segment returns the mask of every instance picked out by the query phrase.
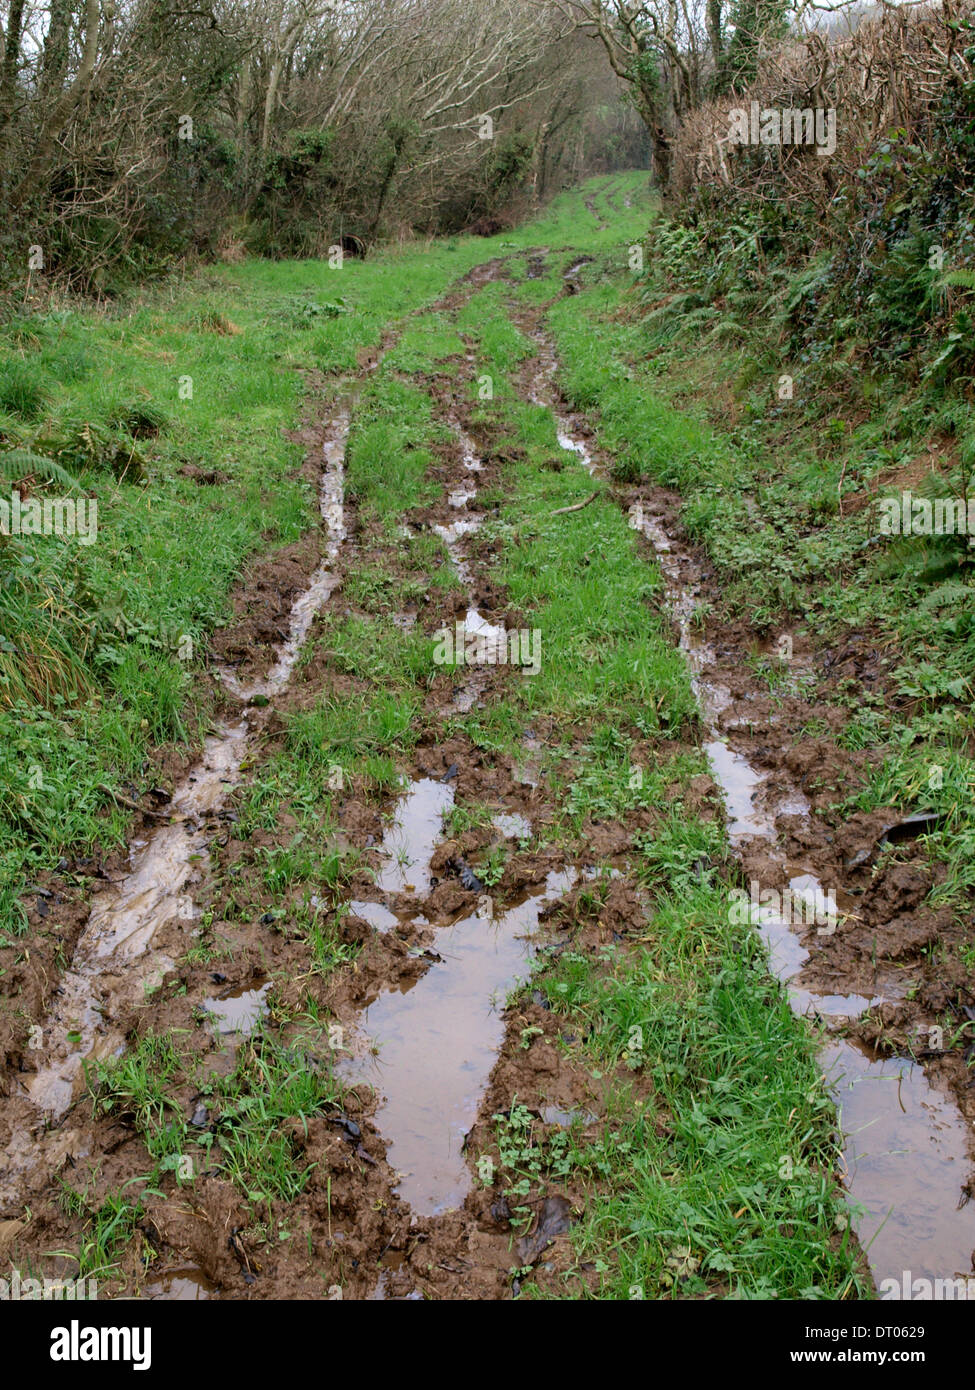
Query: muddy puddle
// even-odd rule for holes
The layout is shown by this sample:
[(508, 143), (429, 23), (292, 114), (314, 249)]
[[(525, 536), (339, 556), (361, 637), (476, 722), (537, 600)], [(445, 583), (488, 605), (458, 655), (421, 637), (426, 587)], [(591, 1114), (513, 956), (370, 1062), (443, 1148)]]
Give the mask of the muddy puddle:
[(922, 1068), (903, 1058), (873, 1059), (857, 1044), (839, 1041), (827, 1045), (820, 1057), (837, 1102), (844, 1136), (847, 1189), (862, 1212), (855, 1225), (877, 1282), (893, 1277), (902, 1288), (904, 1271), (932, 1280), (971, 1275), (975, 1225), (975, 1209), (962, 1205), (962, 1189), (971, 1174), (966, 1128), (953, 1102), (929, 1085)]
[(270, 698), (280, 693), (288, 683), (315, 616), (339, 583), (340, 576), (333, 571), (346, 531), (344, 519), (344, 467), (345, 449), (357, 393), (346, 391), (336, 405), (331, 428), (323, 446), (324, 465), (320, 483), (319, 510), (326, 529), (325, 557), (312, 576), (306, 588), (296, 599), (291, 610), (288, 636), (279, 649), (276, 660), (264, 678), (242, 687), (228, 668), (217, 668), (214, 673), (228, 691), (243, 702), (259, 696)]
[(437, 957), (426, 973), (382, 994), (361, 1016), (351, 1055), (339, 1064), (338, 1073), (347, 1085), (369, 1084), (382, 1097), (375, 1120), (387, 1143), (387, 1159), (400, 1176), (399, 1194), (419, 1215), (433, 1215), (461, 1206), (471, 1187), (471, 1177), (464, 1150), (465, 1137), (473, 1125), (504, 1036), (503, 1007), (511, 989), (531, 972), (531, 934), (537, 930), (542, 909), (562, 896), (575, 879), (573, 872), (549, 873), (544, 889), (494, 916), (483, 899), (484, 910), (437, 931), (433, 948)]
[[(469, 641), (477, 645), (472, 650), (478, 662), (492, 665), (505, 661), (508, 648), (508, 636), (505, 627), (489, 622), (475, 606), (468, 606), (458, 644), (465, 649)], [(463, 538), (478, 530), (484, 521), (483, 515), (467, 515), (448, 525), (436, 524), (433, 529), (445, 543), (453, 567), (460, 581), (469, 588), (472, 582), (472, 572), (463, 548)], [(465, 692), (459, 692), (454, 704), (458, 712), (464, 712), (472, 706), (477, 695), (476, 677), (468, 684), (469, 696), (465, 703)], [(467, 501), (476, 498), (475, 491), (464, 495)]]
[[(844, 1139), (845, 1183), (854, 1205), (854, 1223), (876, 1282), (894, 1278), (901, 1288), (903, 1271), (933, 1279), (971, 1273), (975, 1240), (975, 1204), (964, 1206), (962, 1189), (971, 1174), (968, 1127), (953, 1101), (935, 1090), (920, 1067), (907, 1058), (874, 1059), (857, 1043), (836, 1037), (821, 1052), (822, 1065), (837, 1105)], [(769, 802), (764, 796), (765, 776), (720, 733), (716, 720), (731, 705), (730, 691), (707, 676), (715, 655), (694, 627), (695, 585), (682, 582), (682, 569), (658, 517), (638, 515), (636, 521), (655, 549), (665, 578), (668, 600), (692, 674), (692, 683), (708, 729), (705, 750), (725, 800), (729, 840), (738, 850), (754, 836), (768, 844), (770, 858), (779, 861), (798, 911), (785, 916), (771, 908), (754, 907), (750, 918), (767, 943), (772, 972), (785, 984), (792, 1009), (821, 1019), (830, 1030), (901, 994), (904, 986), (892, 975), (875, 971), (870, 995), (858, 992), (824, 994), (804, 987), (801, 974), (810, 955), (801, 938), (804, 930), (830, 931), (845, 912), (855, 916), (856, 901), (834, 889), (828, 892), (806, 865), (788, 862), (776, 848), (776, 818), (781, 815), (809, 816), (811, 807), (797, 787)], [(804, 916), (803, 901), (812, 907)]]
[(436, 844), (442, 835), (442, 817), (453, 806), (453, 789), (449, 783), (425, 778), (412, 783), (404, 797), (396, 804), (391, 827), (384, 836), (382, 850), (383, 863), (376, 876), (377, 886), (382, 893), (424, 896), (430, 888), (430, 862)]
[(580, 1109), (568, 1109), (555, 1105), (544, 1105), (539, 1108), (539, 1113), (543, 1123), (569, 1129), (577, 1127), (583, 1128), (598, 1123), (598, 1116), (592, 1112)]
[[(432, 962), (422, 975), (403, 979), (371, 1001), (359, 1017), (350, 1040), (350, 1053), (339, 1062), (337, 1072), (346, 1085), (370, 1085), (379, 1099), (375, 1120), (387, 1146), (387, 1159), (399, 1176), (397, 1191), (417, 1216), (433, 1216), (462, 1206), (473, 1182), (464, 1147), (504, 1039), (503, 1007), (512, 988), (531, 972), (532, 935), (538, 928), (540, 914), (573, 884), (575, 873), (550, 873), (543, 887), (497, 912), (487, 891), (479, 892), (475, 912), (436, 930), (426, 954)], [(375, 887), (388, 901), (378, 904), (356, 900), (351, 909), (384, 932), (397, 921), (390, 899), (402, 895), (415, 899), (409, 908), (420, 908), (433, 887), (431, 861), (444, 833), (443, 819), (454, 803), (452, 783), (427, 777), (412, 781), (394, 808), (391, 826), (383, 838)], [(470, 590), (473, 576), (465, 552), (465, 539), (483, 523), (483, 517), (467, 509), (477, 493), (469, 487), (449, 496), (456, 510), (465, 512), (449, 525), (437, 525), (458, 579)], [(475, 639), (482, 656), (492, 647), (505, 648), (506, 629), (490, 622), (471, 603), (466, 610), (463, 639)], [(497, 812), (492, 827), (504, 838), (525, 838), (532, 832), (527, 818), (515, 812)], [(477, 667), (454, 694), (454, 708), (468, 707), (477, 694)], [(481, 468), (472, 441), (456, 425), (465, 469), (474, 474)], [(381, 1277), (372, 1297), (385, 1298), (385, 1276)]]
[(380, 932), (386, 932), (397, 925), (398, 919), (394, 913), (381, 903), (363, 900), (352, 900), (349, 905), (351, 912)]
[(237, 778), (249, 744), (250, 729), (246, 718), (205, 740), (203, 759), (175, 792), (170, 808), (175, 822), (160, 827), (142, 847), (131, 851), (129, 873), (93, 896), (88, 921), (43, 1031), (44, 1062), (25, 1082), (27, 1093), (40, 1110), (57, 1119), (69, 1108), (81, 1082), (84, 1060), (103, 1059), (122, 1050), (125, 1040), (105, 1021), (119, 992), (149, 991), (173, 965), (171, 957), (149, 950), (154, 936), (167, 923), (178, 922), (189, 932), (197, 915), (189, 889), (206, 867), (210, 833), (205, 820), (217, 810)]
[[(206, 872), (214, 820), (240, 776), (254, 745), (253, 714), (245, 708), (234, 722), (219, 725), (205, 741), (201, 759), (176, 790), (167, 810), (169, 821), (130, 848), (128, 872), (93, 896), (88, 921), (44, 1028), (38, 1071), (23, 1080), (31, 1101), (51, 1119), (60, 1119), (80, 1091), (84, 1062), (121, 1053), (125, 1040), (109, 1021), (121, 1002), (140, 1002), (173, 966), (171, 957), (151, 948), (162, 928), (172, 924), (187, 938), (198, 915), (192, 892)], [(282, 692), (289, 680), (315, 615), (339, 581), (333, 569), (343, 538), (344, 455), (354, 397), (346, 395), (336, 410), (324, 444), (319, 507), (327, 530), (326, 557), (293, 603), (287, 637), (265, 679), (243, 689), (227, 669), (216, 672), (225, 687), (243, 701)], [(247, 1007), (242, 1003), (237, 1011), (242, 1019)]]
[(453, 566), (461, 582), (468, 585), (472, 582), (472, 574), (462, 546), (463, 537), (477, 530), (483, 523), (483, 516), (467, 516), (447, 525), (434, 524), (433, 530), (445, 543)]
[[(972, 1173), (969, 1129), (953, 1100), (934, 1089), (919, 1066), (906, 1058), (874, 1058), (859, 1044), (835, 1035), (821, 1053), (822, 1066), (837, 1105), (844, 1139), (845, 1183), (853, 1205), (854, 1223), (876, 1282), (894, 1278), (901, 1288), (904, 1270), (932, 1279), (971, 1274), (975, 1258), (975, 1203), (968, 1204), (964, 1189)], [(759, 839), (784, 873), (794, 903), (810, 905), (786, 916), (772, 908), (754, 907), (749, 917), (768, 947), (772, 972), (785, 984), (792, 1009), (819, 1019), (831, 1033), (886, 1000), (901, 997), (904, 986), (893, 974), (876, 971), (869, 994), (853, 990), (826, 994), (804, 986), (801, 973), (811, 954), (801, 940), (810, 920), (820, 924), (812, 930), (832, 930), (845, 912), (855, 916), (856, 899), (824, 887), (807, 864), (789, 862), (777, 849), (777, 816), (809, 817), (812, 808), (798, 787), (789, 788), (771, 801), (766, 796), (766, 776), (731, 745), (717, 723), (733, 702), (730, 691), (709, 673), (717, 658), (695, 622), (700, 589), (688, 556), (679, 555), (658, 514), (636, 503), (628, 519), (652, 544), (665, 580), (667, 607), (679, 630), (679, 642), (691, 669), (692, 684), (707, 730), (704, 747), (726, 804), (728, 836), (734, 850)], [(534, 403), (554, 407), (556, 361), (549, 343), (539, 335), (540, 356), (529, 393)], [(558, 415), (559, 443), (577, 453), (591, 473), (601, 475), (582, 439), (571, 437), (572, 422)]]
[(270, 988), (270, 980), (256, 986), (236, 989), (214, 999), (205, 1001), (203, 1008), (212, 1019), (212, 1027), (221, 1035), (228, 1034), (246, 1036), (253, 1032), (268, 1014), (267, 995)]
[(454, 687), (452, 694), (452, 711), (459, 714), (468, 712), (478, 704), (487, 684), (487, 677), (483, 668), (474, 667), (466, 678)]
[(452, 422), (459, 439), (462, 451), (462, 462), (465, 469), (470, 472), (478, 472), (483, 471), (483, 465), (476, 446), (470, 436), (456, 422)]
[(552, 345), (542, 334), (536, 334), (535, 339), (538, 349), (538, 363), (529, 386), (528, 395), (532, 404), (549, 410), (555, 419), (557, 442), (561, 448), (576, 455), (591, 476), (603, 476), (605, 472), (593, 457), (585, 440), (579, 437), (570, 418), (559, 412), (555, 377), (558, 364)]
[(156, 1280), (144, 1286), (143, 1295), (148, 1300), (178, 1301), (193, 1301), (206, 1300), (216, 1293), (216, 1288), (196, 1266), (186, 1266), (169, 1271)]
[(519, 813), (513, 813), (501, 812), (492, 817), (491, 825), (507, 839), (528, 839), (531, 834), (531, 824), (527, 817)]

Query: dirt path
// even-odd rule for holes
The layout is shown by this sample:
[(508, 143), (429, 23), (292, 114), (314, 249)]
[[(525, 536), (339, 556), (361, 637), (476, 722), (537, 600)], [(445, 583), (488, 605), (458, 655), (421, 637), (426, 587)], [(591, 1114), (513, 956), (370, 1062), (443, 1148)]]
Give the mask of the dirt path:
[[(91, 901), (87, 923), (4, 1101), (0, 1240), (11, 1257), (38, 1266), (95, 1224), (114, 1289), (151, 1297), (508, 1298), (529, 1276), (539, 1291), (577, 1297), (598, 1290), (602, 1269), (571, 1241), (599, 1175), (560, 1159), (608, 1131), (620, 1106), (654, 1108), (651, 1078), (621, 1060), (594, 1076), (578, 1035), (539, 988), (510, 993), (538, 961), (580, 960), (598, 976), (610, 947), (633, 951), (647, 940), (648, 886), (633, 870), (630, 846), (653, 822), (643, 809), (587, 824), (588, 854), (546, 833), (559, 824), (567, 789), (545, 767), (565, 734), (548, 715), (526, 723), (513, 747), (474, 738), (465, 716), (493, 717), (535, 662), (531, 624), (499, 581), (498, 513), (518, 451), (476, 409), (483, 364), (462, 327), (467, 348), (422, 379), (434, 407), (423, 476), (438, 492), (386, 515), (348, 458), (368, 443), (372, 383), (408, 390), (410, 373), (379, 370), (400, 339), (392, 333), (355, 379), (324, 382), (303, 431), (319, 474), (322, 535), (299, 587), (293, 567), (257, 569), (239, 595), (240, 624), (223, 638), (214, 673), (218, 717), (202, 758), (133, 842), (129, 861)], [(852, 1027), (859, 1044), (837, 1040), (824, 1056), (855, 1137), (847, 1145), (852, 1195), (868, 1209), (858, 1228), (865, 1244), (893, 1207), (868, 1255), (876, 1279), (904, 1268), (941, 1275), (963, 1267), (975, 1241), (975, 1217), (955, 1210), (970, 1158), (962, 1116), (922, 1076), (872, 1053), (863, 1019), (880, 1001), (903, 1000), (906, 982), (857, 937), (857, 874), (881, 827), (861, 824), (828, 850), (792, 742), (800, 697), (771, 698), (743, 673), (752, 634), (696, 627), (690, 620), (708, 585), (690, 545), (679, 545), (672, 494), (622, 487), (611, 494), (663, 568), (676, 636), (692, 665), (713, 776), (693, 779), (694, 813), (727, 829), (746, 881), (820, 894), (837, 883), (838, 855), (857, 864), (842, 880), (838, 930), (815, 942), (774, 911), (755, 915), (795, 1009)], [(607, 476), (589, 425), (561, 402), (543, 308), (512, 297), (509, 313), (538, 349), (518, 375), (518, 407), (534, 405), (554, 415), (558, 442), (604, 491)], [(396, 634), (466, 646), (467, 664), (444, 661), (402, 691)], [(492, 261), (458, 283), (432, 311), (457, 328), (472, 295), (509, 277), (508, 261)], [(116, 1198), (163, 1156), (168, 1177), (128, 1206)], [(327, 892), (302, 892), (305, 855), (330, 866)], [(256, 627), (271, 609), (287, 615), (270, 659)], [(119, 1065), (86, 1088), (85, 1066), (114, 1056)], [(317, 768), (318, 781), (286, 783), (292, 767)], [(409, 726), (409, 758), (384, 756)], [(566, 259), (566, 295), (582, 261)], [(697, 750), (671, 739), (671, 754)], [(789, 670), (801, 682), (803, 652)]]
[[(752, 922), (767, 943), (772, 971), (787, 985), (791, 1006), (836, 1036), (822, 1050), (824, 1072), (837, 1103), (845, 1134), (845, 1183), (860, 1211), (856, 1227), (878, 1286), (912, 1268), (919, 1277), (941, 1279), (947, 1269), (966, 1278), (975, 1261), (975, 1215), (968, 1206), (973, 1158), (971, 1127), (975, 1106), (963, 1057), (923, 1045), (952, 989), (919, 951), (950, 929), (950, 916), (920, 909), (927, 886), (924, 874), (897, 864), (872, 873), (878, 843), (889, 829), (892, 812), (853, 817), (839, 835), (815, 813), (830, 804), (829, 789), (810, 792), (809, 781), (835, 746), (803, 737), (811, 712), (802, 691), (814, 654), (796, 650), (788, 633), (760, 638), (744, 624), (731, 628), (708, 617), (720, 593), (706, 577), (707, 562), (682, 531), (679, 495), (661, 488), (619, 487), (614, 490), (635, 529), (647, 539), (665, 577), (667, 601), (681, 648), (688, 660), (704, 724), (703, 744), (726, 808), (729, 838), (750, 891), (740, 920)], [(523, 325), (539, 344), (539, 361), (530, 388), (532, 399), (551, 405), (557, 413), (560, 444), (575, 449), (591, 475), (607, 480), (610, 461), (592, 457), (586, 421), (571, 419), (551, 384), (557, 365), (551, 344), (533, 315)], [(754, 674), (756, 650), (787, 676), (774, 695)], [(919, 1038), (930, 1073), (894, 1049)], [(898, 1034), (881, 1049), (875, 1043), (892, 1022)], [(972, 1015), (958, 1004), (958, 1017)]]
[(690, 664), (706, 727), (706, 750), (727, 804), (729, 837), (749, 888), (741, 920), (751, 920), (767, 943), (772, 971), (787, 985), (790, 1005), (834, 1035), (821, 1052), (824, 1071), (838, 1106), (845, 1134), (846, 1186), (863, 1211), (856, 1225), (878, 1285), (912, 1267), (920, 1278), (943, 1278), (946, 1268), (967, 1276), (975, 1240), (975, 1214), (966, 1207), (972, 1160), (969, 1115), (973, 1106), (964, 1069), (936, 1051), (930, 1080), (912, 1058), (874, 1047), (878, 1011), (921, 994), (913, 1009), (915, 1028), (924, 1017), (925, 962), (906, 949), (911, 922), (892, 919), (897, 906), (919, 906), (924, 880), (911, 892), (911, 874), (895, 866), (872, 876), (869, 865), (887, 820), (881, 815), (857, 817), (838, 836), (815, 814), (808, 773), (821, 767), (822, 748), (805, 744), (800, 731), (810, 716), (800, 690), (812, 656), (793, 650), (786, 634), (764, 641), (765, 654), (789, 670), (784, 692), (773, 698), (746, 669), (756, 643), (752, 633), (726, 630), (714, 622), (692, 627), (692, 615), (709, 591), (691, 549), (671, 539), (681, 531), (673, 516), (679, 500), (662, 490), (631, 502), (633, 520), (650, 542), (667, 577), (669, 602)]

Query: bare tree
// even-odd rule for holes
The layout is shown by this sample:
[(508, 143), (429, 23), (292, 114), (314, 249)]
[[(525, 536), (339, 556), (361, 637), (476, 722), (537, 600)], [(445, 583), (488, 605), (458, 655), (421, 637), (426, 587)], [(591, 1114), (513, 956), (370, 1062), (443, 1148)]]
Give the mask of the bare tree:
[(615, 74), (628, 85), (634, 102), (652, 137), (656, 175), (662, 184), (669, 178), (671, 142), (681, 121), (700, 101), (712, 43), (720, 44), (721, 26), (720, 0), (711, 0), (704, 13), (688, 5), (687, 0), (552, 0), (563, 14), (579, 27), (599, 38)]

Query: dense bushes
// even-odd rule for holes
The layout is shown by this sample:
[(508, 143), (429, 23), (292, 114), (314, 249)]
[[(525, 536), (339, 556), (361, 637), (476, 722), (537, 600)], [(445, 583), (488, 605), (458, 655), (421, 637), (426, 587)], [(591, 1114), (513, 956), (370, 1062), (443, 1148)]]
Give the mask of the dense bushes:
[[(859, 358), (876, 368), (940, 384), (963, 383), (975, 368), (975, 336), (972, 319), (975, 255), (975, 26), (970, 9), (954, 12), (947, 6), (942, 12), (883, 13), (843, 40), (812, 35), (807, 43), (771, 50), (760, 65), (754, 84), (696, 112), (676, 143), (671, 199), (677, 225), (659, 229), (654, 250), (686, 297), (678, 307), (731, 333), (749, 316), (759, 315), (776, 326), (783, 352), (802, 364)], [(827, 158), (804, 146), (733, 144), (727, 139), (730, 107), (749, 109), (753, 101), (763, 110), (819, 106), (836, 110), (837, 148)]]
[(0, 2), (0, 157), (0, 286), (33, 297), (53, 285), (106, 295), (167, 268), (184, 255), (322, 256), (334, 244), (363, 247), (380, 238), (455, 232), (484, 217), (518, 213), (582, 174), (641, 163), (648, 136), (608, 64), (553, 11), (522, 0), (435, 0), (345, 0), (339, 8), (328, 0), (216, 0), (177, 14), (162, 0), (134, 0), (123, 7), (86, 5), (86, 0), (48, 0), (30, 22), (47, 38), (40, 47), (21, 27), (20, 0)]

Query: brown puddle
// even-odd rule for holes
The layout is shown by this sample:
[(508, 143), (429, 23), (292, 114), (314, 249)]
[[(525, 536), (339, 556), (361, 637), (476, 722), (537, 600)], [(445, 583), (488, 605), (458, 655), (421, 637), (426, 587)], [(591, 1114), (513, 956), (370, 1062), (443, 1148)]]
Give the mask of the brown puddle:
[[(839, 1110), (847, 1172), (845, 1181), (853, 1203), (855, 1225), (876, 1282), (891, 1278), (902, 1288), (904, 1271), (932, 1279), (970, 1274), (975, 1264), (975, 1203), (967, 1205), (967, 1184), (972, 1172), (967, 1125), (953, 1101), (933, 1088), (920, 1067), (902, 1058), (873, 1060), (856, 1044), (837, 1038), (822, 1049), (821, 1060)], [(682, 570), (660, 518), (638, 506), (631, 510), (630, 522), (650, 540), (664, 576), (669, 610), (679, 627), (680, 643), (692, 671), (692, 684), (709, 731), (705, 748), (726, 802), (729, 839), (734, 848), (751, 836), (775, 845), (777, 814), (810, 815), (809, 804), (796, 787), (773, 808), (763, 809), (760, 799), (765, 777), (727, 743), (716, 727), (717, 718), (731, 703), (730, 691), (705, 676), (716, 657), (694, 628), (698, 586), (682, 582)], [(752, 919), (769, 947), (771, 971), (786, 985), (791, 1006), (799, 1013), (852, 1020), (883, 998), (896, 997), (897, 983), (877, 978), (871, 998), (858, 993), (822, 995), (795, 983), (809, 955), (794, 925), (772, 911), (759, 911)], [(822, 898), (824, 888), (805, 865), (785, 865), (793, 889)], [(542, 341), (542, 362), (531, 398), (543, 405), (538, 383), (554, 375), (552, 349)], [(570, 442), (593, 473), (584, 445)]]
[[(177, 790), (170, 807), (181, 820), (160, 827), (131, 857), (132, 871), (118, 883), (96, 894), (70, 971), (63, 977), (59, 994), (43, 1030), (48, 1046), (47, 1063), (24, 1081), (30, 1097), (39, 1108), (57, 1119), (70, 1107), (85, 1059), (103, 1058), (121, 1049), (125, 1039), (106, 1026), (102, 1017), (101, 983), (122, 973), (148, 987), (173, 966), (170, 958), (148, 952), (154, 933), (173, 918), (191, 924), (196, 914), (187, 889), (191, 879), (207, 862), (209, 832), (201, 822), (220, 805), (236, 779), (248, 745), (249, 729), (246, 718), (205, 741), (203, 759)], [(131, 962), (140, 962), (135, 975)]]
[(901, 1287), (904, 1271), (932, 1280), (971, 1275), (975, 1238), (975, 1209), (961, 1206), (971, 1167), (967, 1154), (966, 1126), (953, 1102), (929, 1085), (922, 1068), (903, 1058), (872, 1059), (856, 1044), (840, 1041), (825, 1046), (820, 1058), (838, 1104), (845, 1145), (846, 1183), (855, 1204), (865, 1209), (855, 1224), (877, 1282), (893, 1277)]
[(605, 470), (592, 456), (586, 443), (574, 435), (572, 422), (566, 416), (559, 414), (555, 404), (556, 393), (554, 385), (557, 362), (551, 343), (542, 334), (536, 334), (535, 339), (538, 349), (539, 363), (529, 387), (529, 399), (531, 403), (549, 410), (555, 419), (557, 442), (562, 449), (576, 454), (583, 465), (592, 476), (605, 476)]
[(244, 687), (239, 684), (232, 672), (225, 668), (217, 668), (215, 673), (227, 690), (241, 701), (248, 701), (257, 696), (272, 697), (282, 691), (287, 684), (315, 616), (340, 581), (334, 567), (346, 533), (344, 518), (344, 464), (345, 448), (357, 394), (351, 391), (343, 397), (337, 407), (330, 436), (322, 446), (325, 465), (320, 484), (319, 511), (327, 529), (326, 557), (313, 574), (306, 588), (296, 599), (291, 610), (288, 636), (279, 648), (277, 659), (265, 677)]
[[(468, 637), (476, 639), (481, 660), (491, 664), (499, 658), (503, 661), (507, 648), (507, 635), (504, 627), (488, 622), (475, 606), (469, 606), (463, 626), (465, 644)], [(445, 542), (453, 566), (461, 582), (470, 587), (472, 580), (471, 570), (462, 548), (463, 537), (476, 531), (483, 525), (484, 515), (468, 514), (448, 526), (437, 524), (432, 528)], [(473, 471), (481, 470), (472, 441), (459, 427), (455, 425), (461, 444), (465, 467)], [(450, 494), (449, 503), (457, 510), (477, 498), (476, 489)], [(467, 704), (458, 706), (459, 712), (471, 707)]]
[(491, 825), (506, 839), (528, 839), (531, 834), (531, 824), (527, 817), (517, 812), (501, 812), (492, 817)]
[[(420, 1215), (433, 1215), (462, 1206), (472, 1181), (463, 1149), (504, 1037), (503, 1007), (510, 989), (530, 971), (531, 947), (525, 938), (538, 926), (540, 912), (574, 882), (574, 872), (549, 874), (545, 887), (494, 917), (488, 894), (479, 899), (478, 913), (436, 931), (435, 960), (426, 972), (387, 990), (366, 1008), (358, 1021), (351, 1055), (341, 1060), (336, 1072), (347, 1085), (369, 1084), (381, 1098), (375, 1120), (387, 1144), (387, 1159), (400, 1175), (398, 1194)], [(443, 815), (454, 804), (451, 784), (425, 778), (413, 782), (395, 808), (392, 826), (383, 839), (377, 888), (385, 894), (413, 894), (422, 899), (431, 891), (431, 859), (443, 833)], [(447, 526), (437, 526), (461, 583), (471, 586), (471, 570), (463, 551), (463, 539), (482, 524), (483, 517), (469, 513)], [(483, 646), (506, 641), (504, 628), (489, 624), (473, 605), (467, 609), (464, 629)], [(508, 838), (530, 835), (530, 823), (518, 814), (498, 812), (493, 827)], [(393, 924), (379, 916), (389, 909), (359, 901), (352, 908), (384, 930)], [(466, 468), (473, 472), (480, 468), (472, 442), (458, 429)], [(476, 675), (454, 697), (457, 707), (476, 692)], [(384, 1298), (386, 1289), (384, 1273), (372, 1297)], [(464, 507), (477, 493), (464, 491)]]
[(216, 1291), (216, 1287), (198, 1267), (190, 1265), (166, 1272), (157, 1280), (144, 1286), (143, 1295), (146, 1299), (154, 1301), (191, 1301), (206, 1300)]
[(539, 1112), (544, 1123), (558, 1126), (562, 1128), (571, 1128), (578, 1125), (583, 1128), (598, 1122), (598, 1116), (589, 1111), (578, 1109), (567, 1109), (554, 1105), (543, 1105)]
[(425, 778), (411, 783), (406, 795), (397, 803), (391, 827), (384, 836), (381, 852), (385, 860), (376, 877), (377, 887), (385, 894), (413, 893), (422, 896), (428, 892), (430, 885), (430, 863), (436, 843), (442, 835), (442, 815), (453, 806), (453, 790), (451, 784)]
[(357, 916), (380, 932), (385, 932), (396, 926), (399, 920), (394, 913), (381, 903), (361, 900), (354, 900), (349, 903), (350, 910)]
[[(83, 1061), (122, 1052), (125, 1039), (104, 1022), (103, 1013), (111, 1010), (113, 994), (124, 991), (136, 998), (172, 968), (173, 960), (149, 949), (160, 927), (174, 920), (191, 925), (197, 915), (189, 888), (208, 863), (209, 817), (219, 810), (237, 780), (254, 738), (246, 708), (237, 722), (221, 726), (204, 742), (203, 757), (176, 790), (171, 805), (172, 820), (130, 851), (131, 869), (122, 879), (94, 895), (88, 921), (42, 1033), (47, 1046), (45, 1064), (24, 1080), (26, 1090), (39, 1109), (57, 1120), (67, 1111), (79, 1087)], [(354, 400), (349, 394), (338, 410), (323, 448), (324, 463), (320, 487), (320, 511), (328, 532), (325, 560), (293, 604), (288, 634), (266, 679), (247, 689), (240, 688), (229, 670), (217, 671), (224, 686), (244, 701), (256, 694), (277, 694), (286, 687), (314, 617), (339, 580), (332, 570), (345, 534), (342, 512), (345, 448)]]
[(212, 1016), (218, 1033), (248, 1035), (253, 1032), (268, 1013), (266, 999), (271, 983), (266, 981), (257, 986), (235, 989), (225, 995), (204, 1002), (203, 1009)]
[(486, 673), (483, 668), (473, 667), (466, 678), (452, 692), (452, 710), (456, 713), (467, 713), (477, 705), (483, 693), (487, 683)]
[[(971, 1170), (967, 1128), (954, 1102), (931, 1087), (922, 1068), (903, 1058), (873, 1060), (855, 1043), (837, 1039), (825, 1047), (820, 1057), (839, 1111), (847, 1170), (845, 1182), (854, 1204), (856, 1230), (877, 1283), (893, 1278), (901, 1288), (904, 1270), (931, 1279), (971, 1273), (975, 1240), (975, 1206), (959, 1209)], [(640, 527), (653, 545), (664, 573), (670, 608), (680, 628), (680, 642), (693, 672), (692, 683), (710, 732), (705, 748), (726, 802), (729, 839), (734, 848), (753, 835), (776, 845), (775, 818), (782, 813), (809, 816), (809, 804), (796, 788), (769, 810), (757, 804), (766, 778), (720, 736), (714, 722), (731, 701), (727, 690), (704, 675), (714, 655), (693, 631), (694, 589), (682, 584), (670, 541), (657, 517), (640, 517)], [(752, 919), (768, 945), (771, 971), (785, 984), (794, 1011), (839, 1019), (854, 1019), (885, 998), (897, 997), (897, 983), (877, 977), (871, 998), (859, 993), (821, 995), (796, 982), (809, 955), (794, 925), (773, 911), (758, 911)], [(803, 864), (785, 866), (792, 889), (822, 900), (825, 890)], [(837, 894), (837, 906), (842, 913), (844, 900)]]
[(473, 472), (483, 471), (483, 465), (474, 442), (470, 437), (459, 425), (456, 421), (452, 421), (453, 426), (457, 433), (462, 447), (462, 460), (464, 468), (468, 471)]
[(508, 992), (530, 970), (531, 948), (525, 937), (537, 928), (541, 909), (561, 896), (575, 879), (572, 870), (548, 875), (545, 889), (497, 916), (471, 916), (438, 931), (434, 947), (441, 959), (422, 976), (382, 995), (362, 1013), (355, 1055), (341, 1061), (337, 1070), (345, 1084), (369, 1083), (383, 1099), (377, 1112), (377, 1124), (387, 1141), (389, 1162), (402, 1175), (398, 1193), (419, 1214), (434, 1215), (462, 1205), (472, 1183), (463, 1148), (504, 1036), (502, 1012)]

